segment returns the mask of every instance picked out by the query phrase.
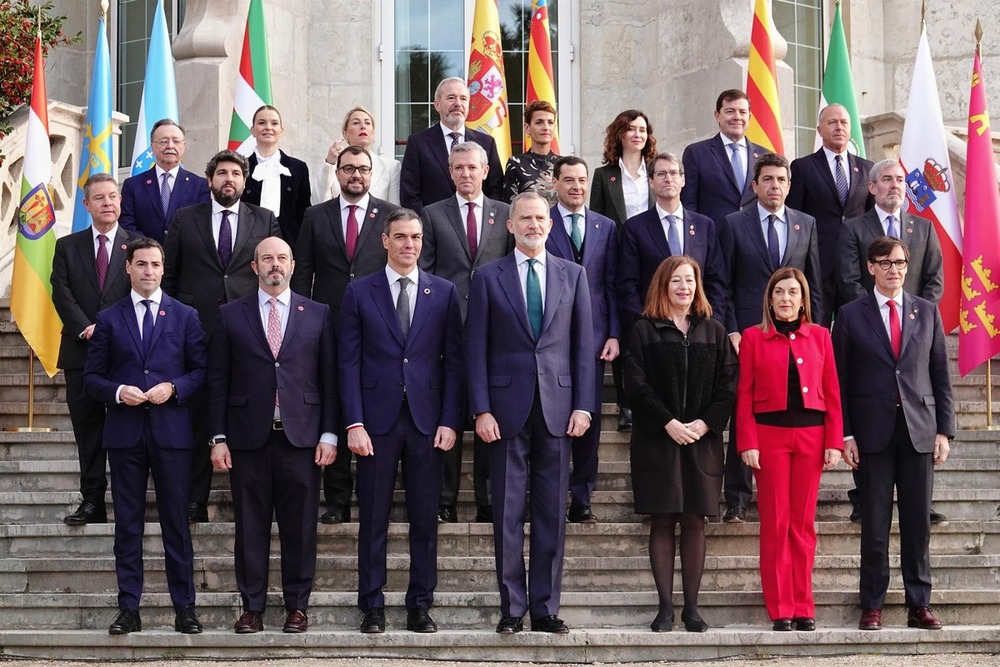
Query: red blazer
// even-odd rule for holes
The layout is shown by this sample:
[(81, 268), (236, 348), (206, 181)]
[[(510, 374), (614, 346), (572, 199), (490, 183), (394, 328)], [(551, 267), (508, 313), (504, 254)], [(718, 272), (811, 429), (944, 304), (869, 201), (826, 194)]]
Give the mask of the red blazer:
[(843, 449), (843, 420), (839, 383), (830, 333), (826, 328), (813, 324), (803, 323), (800, 329), (787, 337), (772, 328), (766, 334), (757, 327), (748, 328), (743, 333), (739, 350), (740, 376), (737, 392), (736, 418), (739, 435), (737, 447), (739, 452), (761, 448), (756, 429), (755, 414), (786, 410), (787, 405), (789, 346), (797, 362), (804, 405), (808, 409), (825, 411), (824, 449)]

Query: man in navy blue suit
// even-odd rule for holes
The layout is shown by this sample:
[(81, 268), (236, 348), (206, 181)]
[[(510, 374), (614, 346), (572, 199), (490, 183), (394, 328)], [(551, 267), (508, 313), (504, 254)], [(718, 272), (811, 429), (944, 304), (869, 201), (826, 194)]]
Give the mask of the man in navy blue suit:
[(729, 293), (729, 286), (715, 222), (710, 218), (685, 208), (682, 204), (682, 192), (686, 182), (683, 164), (675, 154), (664, 152), (655, 156), (649, 168), (650, 185), (656, 197), (655, 206), (625, 222), (620, 241), (620, 257), (617, 281), (618, 287), (618, 303), (623, 329), (623, 340), (627, 340), (627, 334), (631, 327), (641, 316), (652, 276), (665, 258), (677, 254), (685, 254), (695, 259), (701, 268), (706, 295), (712, 307), (713, 317), (724, 323)]
[(494, 139), (490, 136), (465, 125), (469, 103), (469, 91), (464, 80), (457, 77), (450, 77), (440, 81), (435, 92), (434, 107), (440, 118), (440, 122), (423, 131), (412, 134), (408, 138), (400, 175), (400, 199), (402, 206), (409, 208), (420, 214), (425, 206), (455, 196), (456, 189), (450, 175), (449, 156), (452, 147), (466, 141), (474, 141), (482, 146), (487, 153), (489, 171), (483, 188), (485, 195), (491, 199), (498, 200), (502, 197), (503, 171)]
[(233, 628), (239, 635), (262, 631), (267, 592), (272, 516), (277, 521), (281, 551), (281, 581), (286, 614), (283, 632), (300, 634), (308, 629), (307, 611), (315, 569), (317, 524), (314, 511), (319, 499), (320, 467), (332, 463), (336, 455), (338, 415), (334, 324), (329, 307), (293, 293), (288, 286), (295, 266), (289, 245), (278, 237), (268, 237), (257, 244), (251, 266), (258, 279), (258, 291), (219, 308), (212, 337), (208, 389), (211, 462), (216, 470), (229, 470), (236, 527), (235, 558), (237, 585), (241, 593), (243, 612)]
[(720, 131), (711, 138), (691, 144), (684, 150), (682, 160), (687, 182), (682, 194), (683, 207), (709, 217), (719, 225), (726, 215), (740, 210), (754, 202), (756, 197), (750, 183), (756, 161), (768, 151), (745, 137), (751, 111), (747, 96), (741, 89), (724, 90), (718, 97), (714, 116)]
[[(533, 630), (561, 634), (569, 631), (559, 615), (565, 531), (565, 500), (568, 489), (571, 438), (580, 437), (591, 427), (595, 368), (591, 303), (585, 268), (547, 253), (544, 247), (552, 224), (546, 199), (530, 191), (513, 198), (508, 228), (515, 236), (514, 252), (481, 268), (473, 278), (466, 324), (469, 404), (475, 416), (477, 434), (490, 445), (494, 538), (501, 611), (497, 633), (512, 634), (523, 630), (523, 614), (530, 612)], [(526, 586), (525, 576), (523, 519), (530, 482), (531, 567)]]
[(406, 594), (407, 630), (426, 634), (438, 630), (429, 614), (437, 578), (437, 515), (444, 453), (453, 449), (462, 426), (465, 403), (462, 323), (457, 291), (452, 283), (417, 269), (422, 242), (421, 218), (411, 209), (398, 209), (388, 217), (381, 238), (388, 255), (386, 269), (348, 284), (339, 320), (340, 387), (349, 448), (357, 457), (357, 493), (359, 502), (358, 603), (364, 615), (360, 628), (362, 633), (382, 633), (385, 629), (383, 588), (387, 581), (386, 564), (387, 531), (398, 465), (402, 463), (409, 532), (409, 583)]
[(120, 223), (126, 229), (163, 242), (170, 223), (176, 211), (187, 206), (209, 201), (210, 195), (208, 184), (204, 178), (180, 166), (185, 152), (185, 130), (172, 120), (166, 118), (156, 121), (151, 132), (151, 144), (156, 163), (151, 169), (126, 179), (122, 186), (121, 197), (122, 201)]
[(142, 630), (139, 605), (143, 587), (143, 564), (142, 551), (148, 478), (152, 472), (164, 550), (167, 584), (175, 612), (175, 630), (189, 635), (203, 632), (195, 607), (193, 552), (187, 516), (193, 434), (188, 402), (205, 384), (206, 352), (203, 332), (195, 310), (164, 294), (160, 288), (163, 271), (163, 248), (154, 239), (140, 238), (128, 245), (125, 267), (133, 286), (129, 295), (98, 314), (82, 378), (87, 393), (107, 406), (103, 446), (108, 451), (115, 516), (115, 551), (119, 612), (109, 629), (110, 634), (121, 635)]
[[(553, 186), (557, 196), (557, 205), (551, 209), (552, 229), (546, 244), (546, 251), (552, 256), (571, 261), (585, 268), (592, 306), (594, 355), (595, 362), (593, 415), (600, 415), (606, 362), (618, 359), (620, 332), (616, 287), (619, 251), (616, 225), (612, 220), (585, 207), (589, 186), (588, 166), (582, 158), (564, 155), (556, 160), (553, 167)], [(598, 452), (601, 430), (597, 425), (572, 441), (572, 470), (570, 481), (571, 503), (567, 518), (574, 523), (595, 524), (598, 520), (591, 507), (591, 496), (596, 484), (599, 463)]]

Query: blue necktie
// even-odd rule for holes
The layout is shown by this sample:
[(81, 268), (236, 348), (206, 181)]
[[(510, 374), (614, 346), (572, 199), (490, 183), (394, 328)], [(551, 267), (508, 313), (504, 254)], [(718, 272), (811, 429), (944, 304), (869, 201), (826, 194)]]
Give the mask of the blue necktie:
[(896, 218), (892, 215), (886, 216), (887, 230), (887, 235), (894, 238), (900, 238), (899, 231), (897, 224)]
[(528, 261), (528, 269), (526, 283), (526, 299), (529, 322), (535, 339), (537, 340), (540, 336), (543, 322), (543, 314), (540, 281), (535, 271), (535, 266), (539, 261), (531, 257)]
[(849, 192), (849, 187), (843, 165), (842, 157), (839, 155), (835, 155), (835, 173), (836, 187), (838, 194), (839, 200), (842, 206), (846, 204)]
[(143, 351), (144, 357), (148, 357), (150, 351), (154, 325), (153, 317), (151, 309), (151, 301), (144, 298), (141, 302), (145, 308), (145, 312), (143, 316), (141, 334)]
[(160, 192), (162, 209), (165, 217), (167, 216), (169, 209), (169, 204), (171, 196), (171, 190), (169, 184), (170, 173), (166, 172), (162, 175), (161, 191)]
[(668, 229), (667, 238), (670, 249), (672, 255), (683, 255), (683, 250), (676, 224), (678, 219), (672, 214), (668, 214), (666, 217)]
[(745, 187), (745, 171), (739, 155), (740, 145), (732, 142), (729, 147), (732, 149), (731, 160), (731, 164), (739, 191), (742, 193)]
[(778, 236), (775, 225), (777, 217), (771, 213), (768, 217), (768, 228), (767, 241), (770, 258), (772, 265), (772, 269), (775, 270), (780, 267), (781, 261)]

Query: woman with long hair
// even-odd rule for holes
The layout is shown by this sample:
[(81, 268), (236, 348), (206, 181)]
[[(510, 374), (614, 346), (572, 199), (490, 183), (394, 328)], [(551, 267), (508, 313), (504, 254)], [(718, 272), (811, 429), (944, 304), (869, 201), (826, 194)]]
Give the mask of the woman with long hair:
[(331, 145), (324, 162), (318, 195), (320, 202), (335, 198), (340, 195), (340, 188), (336, 176), (336, 166), (339, 155), (347, 146), (359, 146), (368, 150), (372, 157), (372, 169), (369, 193), (372, 197), (400, 205), (400, 182), (401, 162), (392, 158), (384, 158), (376, 154), (373, 146), (376, 126), (373, 115), (365, 107), (357, 106), (347, 111), (342, 128), (343, 136)]
[(647, 169), (648, 163), (656, 153), (656, 140), (653, 135), (653, 128), (646, 114), (638, 110), (631, 109), (620, 112), (606, 129), (604, 144), (603, 165), (594, 171), (589, 207), (596, 212), (614, 220), (619, 228), (627, 219), (647, 210), (656, 201), (650, 190)]

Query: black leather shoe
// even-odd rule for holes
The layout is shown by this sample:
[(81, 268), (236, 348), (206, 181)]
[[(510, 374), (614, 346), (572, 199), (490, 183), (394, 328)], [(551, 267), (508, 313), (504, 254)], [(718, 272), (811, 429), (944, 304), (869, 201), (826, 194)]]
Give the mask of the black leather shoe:
[(481, 506), (477, 508), (476, 521), (478, 523), (493, 523), (493, 514), (491, 505), (487, 505), (485, 506)]
[(419, 607), (415, 607), (407, 611), (407, 620), (406, 627), (408, 631), (419, 633), (433, 633), (437, 632), (437, 627), (426, 609)]
[(331, 508), (324, 512), (320, 517), (319, 521), (324, 524), (330, 525), (350, 522), (350, 512)]
[(249, 634), (259, 632), (263, 630), (263, 612), (244, 611), (238, 620), (235, 624), (234, 629), (237, 634)]
[(185, 634), (199, 634), (203, 632), (203, 626), (199, 619), (198, 615), (193, 604), (184, 607), (181, 611), (176, 614), (174, 626), (175, 631)]
[(204, 523), (209, 521), (207, 509), (206, 505), (199, 503), (193, 502), (188, 504), (188, 517), (190, 523)]
[(360, 632), (368, 634), (385, 633), (385, 616), (383, 607), (375, 607), (366, 612), (360, 625)]
[(674, 615), (672, 611), (668, 612), (661, 609), (650, 625), (650, 629), (654, 632), (659, 633), (672, 631), (674, 619)]
[(946, 525), (948, 522), (948, 518), (944, 515), (937, 512), (932, 508), (931, 508), (929, 513), (930, 523), (936, 525)]
[(568, 514), (568, 519), (570, 523), (595, 524), (598, 522), (596, 515), (592, 511), (590, 507), (585, 507), (575, 508), (571, 507)]
[(792, 631), (793, 627), (792, 620), (787, 618), (773, 620), (772, 630), (781, 632)]
[(702, 619), (696, 610), (691, 612), (684, 610), (681, 615), (681, 619), (685, 627), (686, 631), (700, 633), (705, 632), (709, 629), (709, 625)]
[(519, 617), (502, 617), (496, 629), (497, 634), (513, 634), (520, 633), (523, 629), (523, 619)]
[(93, 502), (84, 500), (80, 505), (76, 511), (68, 515), (63, 519), (66, 525), (76, 526), (85, 525), (91, 523), (107, 523), (107, 517), (106, 510), (103, 503), (99, 506)]
[(799, 617), (793, 619), (795, 631), (807, 631), (811, 632), (816, 630), (815, 618), (807, 617)]
[(550, 615), (537, 619), (532, 619), (531, 624), (531, 630), (535, 632), (543, 632), (557, 634), (567, 634), (570, 630), (561, 619), (554, 615)]
[(628, 408), (620, 408), (617, 431), (624, 432), (631, 431), (633, 426), (632, 410)]
[(852, 506), (852, 510), (850, 516), (850, 522), (853, 524), (860, 524), (861, 520), (861, 512), (860, 507), (856, 506)]
[(746, 518), (746, 509), (738, 506), (733, 506), (728, 508), (722, 520), (725, 523), (744, 523)]
[(141, 619), (138, 610), (126, 609), (119, 611), (113, 622), (108, 629), (109, 635), (125, 635), (134, 632), (138, 632), (142, 630)]
[(457, 514), (455, 506), (439, 506), (438, 519), (439, 523), (457, 523)]

